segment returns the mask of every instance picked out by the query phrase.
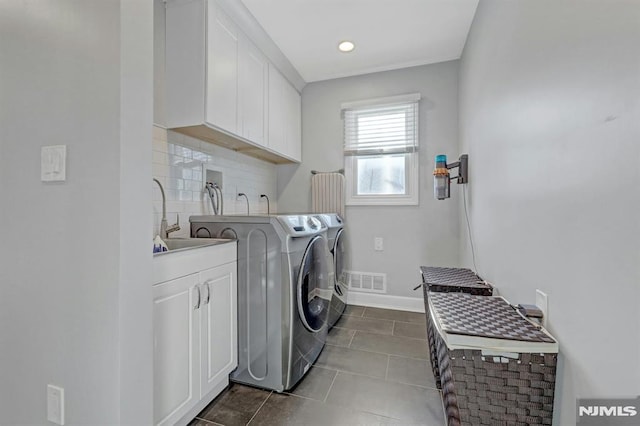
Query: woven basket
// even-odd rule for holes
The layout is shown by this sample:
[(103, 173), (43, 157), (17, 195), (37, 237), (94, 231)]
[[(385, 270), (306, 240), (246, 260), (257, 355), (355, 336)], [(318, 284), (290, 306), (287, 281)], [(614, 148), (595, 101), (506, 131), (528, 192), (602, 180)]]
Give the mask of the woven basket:
[(426, 319), (426, 330), (430, 359), (432, 370), (437, 388), (441, 389), (437, 357), (437, 350), (434, 333), (432, 321), (430, 317), (429, 305), (428, 300), (428, 296), (427, 285), (423, 285), (423, 290), (425, 307)]
[(552, 420), (557, 357), (557, 353), (534, 354), (520, 353), (518, 359), (488, 356), (483, 356), (480, 350), (449, 349), (437, 331), (433, 337), (437, 348), (438, 362), (444, 406), (449, 426), (474, 426), (478, 425), (509, 426), (552, 425)]
[[(437, 349), (435, 343), (434, 330), (430, 319), (428, 297), (428, 292), (460, 292), (474, 295), (489, 296), (493, 295), (493, 288), (487, 284), (479, 284), (480, 278), (468, 269), (454, 268), (424, 267), (423, 265), (421, 272), (423, 283), (423, 290), (426, 318), (426, 322), (427, 340), (429, 348), (431, 366), (437, 388), (441, 389), (438, 362)], [(456, 275), (460, 276), (459, 281)]]

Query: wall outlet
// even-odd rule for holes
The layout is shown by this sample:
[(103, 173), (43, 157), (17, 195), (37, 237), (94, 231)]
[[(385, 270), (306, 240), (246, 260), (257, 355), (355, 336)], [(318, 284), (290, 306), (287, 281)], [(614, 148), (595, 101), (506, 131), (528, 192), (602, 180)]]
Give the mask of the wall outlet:
[(46, 182), (66, 181), (66, 145), (57, 145), (55, 146), (45, 146), (41, 147), (41, 181)]
[(49, 384), (47, 387), (47, 420), (56, 424), (61, 425), (65, 425), (64, 400), (64, 389), (60, 387), (53, 385)]
[(535, 305), (541, 310), (543, 314), (542, 324), (545, 328), (547, 325), (549, 320), (548, 301), (548, 295), (540, 290), (536, 289), (536, 299)]
[(382, 237), (375, 237), (374, 240), (374, 250), (377, 251), (383, 251), (384, 249), (384, 241)]

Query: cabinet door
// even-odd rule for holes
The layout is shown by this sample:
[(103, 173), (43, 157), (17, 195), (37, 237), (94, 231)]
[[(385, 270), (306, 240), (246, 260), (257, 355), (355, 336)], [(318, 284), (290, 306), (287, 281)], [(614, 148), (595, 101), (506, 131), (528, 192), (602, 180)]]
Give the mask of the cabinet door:
[(201, 384), (200, 393), (203, 397), (225, 378), (237, 365), (237, 264), (234, 262), (200, 272), (200, 280), (203, 284), (202, 288), (203, 304), (200, 309), (201, 321)]
[(282, 153), (286, 152), (286, 142), (284, 136), (284, 118), (285, 110), (283, 93), (284, 89), (285, 79), (273, 65), (269, 63), (268, 90), (268, 147), (275, 152)]
[(199, 368), (200, 358), (198, 342), (200, 333), (197, 306), (199, 297), (197, 288), (198, 273), (153, 286), (154, 349), (154, 424), (159, 425), (173, 424), (184, 415), (200, 399), (199, 388)]
[(207, 15), (207, 32), (206, 105), (206, 121), (218, 127), (235, 134), (239, 134), (238, 105), (238, 29), (231, 19), (221, 10), (216, 5), (214, 0), (208, 0)]
[(242, 34), (240, 38), (239, 63), (239, 81), (238, 85), (239, 95), (239, 114), (241, 125), (241, 136), (250, 141), (262, 146), (266, 146), (267, 122), (266, 118), (267, 106), (267, 93), (269, 63), (262, 53)]
[(300, 161), (301, 143), (300, 132), (301, 128), (300, 119), (300, 96), (296, 90), (282, 75), (272, 64), (269, 68), (269, 116), (268, 147), (274, 151), (295, 160)]
[(285, 104), (285, 117), (284, 130), (286, 145), (286, 154), (294, 160), (301, 161), (301, 96), (293, 86), (287, 82), (285, 82), (284, 92)]
[(162, 113), (162, 107), (166, 108), (166, 128), (180, 127), (204, 123), (206, 39), (205, 41), (206, 28), (204, 15), (206, 7), (204, 2), (167, 1), (166, 5), (165, 36), (165, 53), (164, 70), (155, 69), (159, 73), (158, 83), (162, 82), (162, 72), (165, 72), (164, 94), (160, 87), (156, 87), (155, 98), (156, 106), (161, 107), (157, 112)]

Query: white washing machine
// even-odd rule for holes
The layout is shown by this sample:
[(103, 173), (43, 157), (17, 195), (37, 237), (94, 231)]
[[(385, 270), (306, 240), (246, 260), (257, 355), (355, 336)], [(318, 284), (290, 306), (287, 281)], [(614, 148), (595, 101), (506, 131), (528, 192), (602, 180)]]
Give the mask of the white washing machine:
[(344, 230), (345, 224), (341, 216), (336, 213), (326, 213), (322, 214), (314, 214), (314, 216), (321, 220), (327, 228), (328, 247), (332, 256), (334, 272), (333, 292), (329, 314), (329, 327), (333, 327), (343, 314), (347, 304), (348, 285), (346, 273), (349, 266), (346, 237)]
[(284, 215), (280, 216), (194, 216), (190, 218), (192, 237), (236, 238), (238, 242), (238, 367), (231, 375), (231, 380), (280, 392), (290, 389), (305, 375), (320, 353), (326, 340), (332, 288), (332, 271), (326, 257), (327, 247), (326, 226), (312, 215)]

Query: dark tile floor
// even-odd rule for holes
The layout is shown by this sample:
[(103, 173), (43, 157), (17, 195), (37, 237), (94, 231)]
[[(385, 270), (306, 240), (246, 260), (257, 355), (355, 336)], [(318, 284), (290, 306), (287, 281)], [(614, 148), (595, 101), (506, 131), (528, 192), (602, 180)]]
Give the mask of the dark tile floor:
[(329, 333), (327, 343), (315, 365), (297, 386), (289, 392), (281, 394), (233, 383), (191, 422), (191, 426), (282, 425), (413, 425), (442, 426), (445, 422), (440, 393), (436, 388), (429, 364), (424, 314), (357, 306), (348, 306), (344, 316)]

